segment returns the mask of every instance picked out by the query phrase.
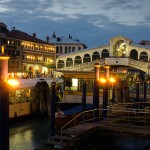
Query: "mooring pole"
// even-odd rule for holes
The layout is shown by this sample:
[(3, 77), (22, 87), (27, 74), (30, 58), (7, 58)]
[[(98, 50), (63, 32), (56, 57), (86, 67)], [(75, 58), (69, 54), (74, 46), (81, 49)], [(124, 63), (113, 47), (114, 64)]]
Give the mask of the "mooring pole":
[(53, 137), (55, 134), (55, 115), (56, 101), (56, 82), (52, 82), (51, 85), (51, 93), (52, 97), (51, 102), (51, 107), (50, 122), (50, 137)]

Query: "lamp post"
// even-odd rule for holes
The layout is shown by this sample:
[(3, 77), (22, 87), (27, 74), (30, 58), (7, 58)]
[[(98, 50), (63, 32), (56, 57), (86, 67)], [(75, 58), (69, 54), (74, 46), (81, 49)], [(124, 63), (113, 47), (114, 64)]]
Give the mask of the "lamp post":
[(52, 82), (51, 85), (52, 89), (51, 90), (52, 99), (51, 100), (51, 107), (50, 122), (50, 137), (54, 136), (55, 134), (55, 113), (56, 99), (56, 82)]
[(139, 81), (137, 81), (136, 84), (136, 101), (137, 105), (136, 103), (136, 109), (140, 108), (139, 107)]
[(9, 150), (9, 92), (8, 87), (6, 83), (7, 82), (1, 81), (0, 86), (0, 90), (1, 88), (0, 93), (0, 149), (3, 150)]
[(108, 86), (109, 74), (109, 70), (110, 66), (106, 65), (103, 67), (105, 68), (106, 82), (104, 86), (103, 93), (103, 118), (106, 118), (107, 117), (107, 113), (108, 99)]
[[(94, 65), (95, 75), (94, 82), (93, 97), (93, 109), (98, 109), (99, 107), (99, 74), (100, 66), (98, 62), (97, 61)], [(99, 111), (97, 110), (95, 111), (94, 112), (94, 117), (95, 119), (96, 117), (95, 122), (97, 122), (99, 118)]]
[[(103, 109), (102, 113), (103, 119), (107, 118), (107, 113), (108, 99), (108, 94), (109, 96), (108, 92), (109, 88), (108, 90), (108, 84), (111, 83), (113, 84), (115, 81), (115, 79), (111, 77), (111, 78), (106, 79), (108, 78), (100, 78), (99, 80), (102, 84), (103, 82)], [(113, 100), (115, 98), (115, 94), (113, 91), (112, 96)]]
[[(82, 97), (82, 110), (83, 112), (86, 111), (86, 79), (84, 79), (83, 82)], [(85, 119), (85, 113), (83, 113), (83, 122)]]
[(144, 100), (143, 100), (145, 103), (147, 96), (147, 82), (145, 80), (143, 84), (144, 88)]
[(82, 95), (82, 111), (85, 111), (86, 109), (86, 80), (84, 78), (83, 82), (83, 86)]
[(6, 81), (8, 77), (8, 61), (9, 57), (4, 53), (4, 46), (2, 46), (1, 49), (2, 53), (0, 55), (0, 90), (1, 88), (0, 93), (0, 149), (3, 150), (9, 150), (9, 93), (8, 86)]

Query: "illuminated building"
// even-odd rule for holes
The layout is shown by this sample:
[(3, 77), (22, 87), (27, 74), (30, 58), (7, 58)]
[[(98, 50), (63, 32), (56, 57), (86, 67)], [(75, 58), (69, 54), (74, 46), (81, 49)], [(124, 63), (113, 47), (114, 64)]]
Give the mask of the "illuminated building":
[(0, 23), (0, 47), (4, 46), (5, 50), (5, 52), (10, 58), (8, 62), (8, 68), (9, 76), (14, 77), (33, 77), (46, 76), (50, 75), (55, 68), (56, 56), (56, 50), (55, 46), (49, 43), (49, 37), (46, 37), (46, 41), (44, 41), (36, 37), (36, 33), (33, 33), (33, 35), (30, 35), (26, 33), (19, 30), (16, 30), (14, 26), (11, 31), (8, 30), (6, 25), (4, 23)]
[(56, 36), (55, 31), (50, 39), (50, 43), (55, 45), (56, 47), (56, 56), (58, 56), (70, 53), (82, 51), (81, 50), (88, 48), (87, 47), (84, 43), (80, 42), (80, 40), (76, 39), (74, 39), (69, 33), (69, 36), (67, 37), (62, 36), (60, 37), (61, 36)]

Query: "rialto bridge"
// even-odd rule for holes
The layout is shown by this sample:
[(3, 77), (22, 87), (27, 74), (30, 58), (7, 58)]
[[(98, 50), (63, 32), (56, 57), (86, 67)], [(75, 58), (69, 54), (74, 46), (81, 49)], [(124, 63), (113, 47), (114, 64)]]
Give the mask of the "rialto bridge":
[(117, 36), (110, 39), (108, 44), (97, 47), (96, 48), (86, 49), (76, 52), (60, 56), (56, 58), (56, 66), (57, 70), (92, 70), (94, 69), (93, 64), (94, 66), (95, 61), (99, 61), (100, 66), (101, 65), (120, 66), (125, 66), (132, 67), (136, 69), (139, 69), (149, 75), (150, 71), (150, 45), (146, 45), (138, 44), (135, 43), (130, 39), (126, 37), (122, 36)]

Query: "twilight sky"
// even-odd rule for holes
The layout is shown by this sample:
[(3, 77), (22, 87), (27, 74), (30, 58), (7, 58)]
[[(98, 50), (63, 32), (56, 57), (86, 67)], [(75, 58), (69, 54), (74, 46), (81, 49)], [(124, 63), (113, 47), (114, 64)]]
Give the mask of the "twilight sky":
[(68, 36), (70, 33), (73, 38), (78, 39), (82, 42), (86, 44), (90, 48), (99, 46), (102, 44), (107, 44), (110, 38), (114, 36), (121, 35), (127, 37), (131, 39), (135, 42), (139, 42), (142, 40), (150, 40), (150, 0), (0, 0), (0, 21), (6, 24), (9, 30), (13, 27), (16, 27), (16, 29), (23, 31), (29, 34), (36, 33), (38, 38), (46, 40), (46, 36), (50, 36), (50, 38), (55, 30), (56, 36)]

